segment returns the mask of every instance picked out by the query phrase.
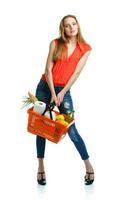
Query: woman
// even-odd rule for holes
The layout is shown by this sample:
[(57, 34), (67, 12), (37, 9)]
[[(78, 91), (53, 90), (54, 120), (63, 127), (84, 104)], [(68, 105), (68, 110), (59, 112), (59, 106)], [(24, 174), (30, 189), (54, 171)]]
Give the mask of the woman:
[[(43, 101), (48, 104), (54, 101), (60, 112), (61, 113), (67, 113), (73, 110), (73, 104), (70, 92), (70, 89), (79, 76), (85, 64), (90, 53), (91, 49), (90, 45), (86, 43), (81, 34), (79, 24), (75, 16), (71, 15), (67, 15), (61, 20), (60, 25), (60, 38), (56, 39), (51, 42), (45, 70), (45, 74), (43, 74), (41, 79), (37, 87), (36, 96), (39, 100)], [(69, 129), (68, 134), (70, 138), (74, 144), (81, 157), (84, 162), (86, 171), (85, 178), (85, 184), (88, 185), (93, 183), (94, 179), (94, 171), (92, 166), (89, 160), (89, 156), (84, 142), (77, 130), (74, 123)], [(37, 137), (36, 143), (37, 147), (37, 155), (39, 163), (37, 176), (37, 180), (39, 184), (44, 185), (46, 184), (46, 178), (44, 168), (44, 158), (45, 146), (46, 140), (38, 135)]]

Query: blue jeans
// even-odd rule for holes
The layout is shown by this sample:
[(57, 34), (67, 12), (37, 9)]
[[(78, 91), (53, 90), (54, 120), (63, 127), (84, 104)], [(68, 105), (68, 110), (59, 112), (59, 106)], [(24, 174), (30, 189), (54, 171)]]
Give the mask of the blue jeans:
[[(68, 133), (69, 136), (71, 140), (74, 144), (80, 155), (83, 160), (85, 160), (89, 158), (85, 144), (82, 138), (79, 134), (76, 128), (75, 123), (74, 124), (70, 126)], [(51, 93), (47, 83), (43, 80), (41, 79), (37, 87), (36, 92), (36, 96), (38, 99), (39, 100), (45, 102), (47, 104), (49, 104), (51, 99)], [(65, 95), (61, 104), (58, 108), (61, 114), (62, 113), (68, 113), (68, 112), (73, 110), (73, 104), (72, 99), (70, 94), (70, 90), (68, 90)], [(40, 158), (44, 158), (45, 149), (46, 139), (43, 138), (39, 136), (37, 136), (36, 141), (37, 153), (37, 157)], [(61, 86), (56, 86), (55, 89), (56, 94), (57, 94), (64, 88)]]

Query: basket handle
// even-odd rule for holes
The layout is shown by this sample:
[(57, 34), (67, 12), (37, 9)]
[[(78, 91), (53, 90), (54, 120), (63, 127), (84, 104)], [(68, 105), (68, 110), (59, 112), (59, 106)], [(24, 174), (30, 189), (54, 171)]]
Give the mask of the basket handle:
[(47, 106), (49, 108), (47, 109), (53, 110), (55, 106), (56, 105), (54, 101), (52, 102)]
[(53, 121), (52, 112), (55, 106), (55, 102), (53, 102), (48, 105), (46, 105), (46, 108), (45, 111), (42, 113), (43, 117), (48, 110), (50, 114), (50, 117)]

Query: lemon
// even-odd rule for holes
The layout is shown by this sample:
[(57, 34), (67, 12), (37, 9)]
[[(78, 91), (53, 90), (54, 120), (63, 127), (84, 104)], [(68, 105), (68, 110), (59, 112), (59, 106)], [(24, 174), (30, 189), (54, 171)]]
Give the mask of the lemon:
[(60, 114), (56, 116), (56, 120), (64, 120), (64, 116), (61, 114)]

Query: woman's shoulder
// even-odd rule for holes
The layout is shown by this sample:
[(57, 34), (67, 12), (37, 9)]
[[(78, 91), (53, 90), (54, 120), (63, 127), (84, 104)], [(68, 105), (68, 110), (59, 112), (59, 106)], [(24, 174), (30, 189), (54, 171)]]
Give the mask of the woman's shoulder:
[(50, 43), (50, 49), (55, 49), (55, 48), (58, 44), (58, 39), (53, 39)]
[(79, 43), (80, 48), (83, 52), (84, 53), (88, 52), (86, 51), (91, 51), (92, 49), (91, 45), (89, 43), (85, 42), (84, 42), (80, 44)]
[(54, 38), (51, 42), (50, 40), (50, 44), (49, 47), (50, 45), (50, 50), (55, 48), (56, 44), (56, 42)]
[(59, 39), (57, 38), (53, 39), (50, 43), (50, 45), (57, 45), (59, 43)]
[(81, 45), (83, 46), (85, 50), (91, 50), (92, 48), (90, 44), (86, 42), (85, 42)]

